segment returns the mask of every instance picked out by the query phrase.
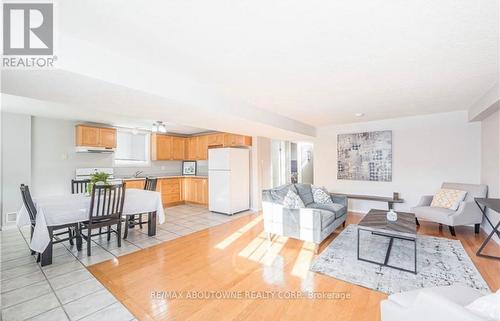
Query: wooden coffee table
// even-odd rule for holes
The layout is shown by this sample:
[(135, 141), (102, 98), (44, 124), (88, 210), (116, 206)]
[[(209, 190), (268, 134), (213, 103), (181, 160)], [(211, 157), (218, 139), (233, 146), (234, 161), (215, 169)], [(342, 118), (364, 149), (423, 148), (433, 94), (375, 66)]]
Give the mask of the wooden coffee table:
[[(407, 272), (417, 274), (416, 228), (415, 216), (413, 213), (397, 212), (398, 218), (395, 222), (388, 221), (386, 217), (387, 211), (371, 209), (358, 224), (357, 239), (357, 256), (358, 260), (385, 266)], [(389, 244), (385, 256), (384, 262), (378, 262), (360, 257), (360, 253), (359, 249), (360, 245), (360, 231), (365, 231), (369, 232), (373, 235), (382, 236), (390, 238)], [(411, 270), (388, 264), (394, 239), (397, 239), (412, 242), (414, 243), (414, 269)]]

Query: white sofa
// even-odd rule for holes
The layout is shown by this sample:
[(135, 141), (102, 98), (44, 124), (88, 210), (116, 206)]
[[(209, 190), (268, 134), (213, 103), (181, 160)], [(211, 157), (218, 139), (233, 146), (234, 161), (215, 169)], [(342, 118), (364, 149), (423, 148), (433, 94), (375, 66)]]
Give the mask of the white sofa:
[(421, 289), (412, 291), (390, 295), (388, 299), (381, 302), (381, 320), (384, 321), (480, 321), (485, 321), (489, 320), (470, 310), (465, 307), (477, 299), (484, 295), (480, 292), (471, 288), (460, 285), (447, 286)]

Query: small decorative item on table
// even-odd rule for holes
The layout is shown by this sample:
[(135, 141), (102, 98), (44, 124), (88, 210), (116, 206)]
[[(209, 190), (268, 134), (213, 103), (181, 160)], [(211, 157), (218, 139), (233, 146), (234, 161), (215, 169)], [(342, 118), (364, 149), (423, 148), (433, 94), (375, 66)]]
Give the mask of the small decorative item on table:
[(397, 221), (398, 217), (397, 213), (392, 209), (391, 210), (387, 212), (387, 220), (393, 222)]
[(196, 165), (197, 165), (196, 161), (183, 161), (182, 174), (185, 175), (192, 175), (192, 176), (196, 175)]
[(104, 172), (98, 172), (91, 175), (90, 183), (87, 186), (87, 191), (88, 195), (92, 194), (93, 189), (94, 185), (104, 185), (108, 184), (108, 180), (110, 175)]

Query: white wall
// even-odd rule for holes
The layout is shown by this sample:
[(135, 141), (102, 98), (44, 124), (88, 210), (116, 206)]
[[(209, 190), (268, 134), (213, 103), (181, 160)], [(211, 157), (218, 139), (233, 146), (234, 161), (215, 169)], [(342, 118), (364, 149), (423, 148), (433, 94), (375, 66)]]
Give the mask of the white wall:
[(300, 176), (299, 182), (309, 184), (314, 184), (314, 158), (313, 145), (308, 143), (299, 143), (298, 146), (300, 158), (299, 165), (299, 178)]
[(2, 214), (2, 226), (6, 225), (6, 218), (8, 213), (16, 213), (21, 208), (22, 200), (19, 188), (21, 183), (27, 184), (31, 184), (31, 149), (30, 145), (31, 127), (31, 116), (25, 115), (2, 113), (1, 118), (1, 149), (2, 167), (1, 196), (2, 204), (1, 208)]
[[(481, 182), (488, 185), (489, 189), (489, 194), (487, 195), (491, 198), (500, 198), (500, 111), (498, 111), (482, 121), (482, 147), (481, 178)], [(494, 225), (500, 220), (500, 214), (492, 211), (488, 210), (487, 214)], [(482, 226), (488, 233), (492, 230), (490, 226), (484, 219)], [(500, 239), (496, 236), (494, 236), (497, 243), (500, 243)]]
[(272, 188), (272, 172), (271, 149), (271, 140), (268, 138), (254, 136), (252, 139), (251, 160), (251, 176), (250, 174), (251, 182), (251, 208), (256, 211), (262, 209), (262, 190)]
[[(479, 123), (467, 123), (467, 112), (447, 113), (403, 118), (335, 126), (322, 127), (318, 129), (314, 146), (315, 156), (314, 180), (316, 185), (324, 186), (333, 192), (387, 196), (392, 196), (392, 192), (399, 192), (406, 202), (395, 206), (398, 210), (407, 210), (416, 204), (422, 195), (435, 193), (443, 181), (470, 183), (480, 183), (481, 149), (481, 127)], [(393, 182), (378, 182), (337, 180), (337, 134), (344, 133), (351, 133), (378, 130), (393, 130)], [(386, 204), (363, 201), (350, 201), (350, 211), (365, 212), (372, 208), (385, 208)]]

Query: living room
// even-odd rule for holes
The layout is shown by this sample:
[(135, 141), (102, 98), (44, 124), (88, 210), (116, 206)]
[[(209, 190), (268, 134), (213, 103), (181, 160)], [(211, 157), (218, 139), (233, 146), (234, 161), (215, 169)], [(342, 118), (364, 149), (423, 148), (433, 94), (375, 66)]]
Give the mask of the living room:
[(31, 4), (13, 0), (2, 3), (4, 34), (1, 79), (1, 132), (0, 307), (2, 320), (375, 320), (387, 321), (459, 320), (500, 320), (500, 10), (498, 1), (322, 2), (259, 1), (250, 3), (154, 1), (146, 5), (127, 1), (43, 1)]

